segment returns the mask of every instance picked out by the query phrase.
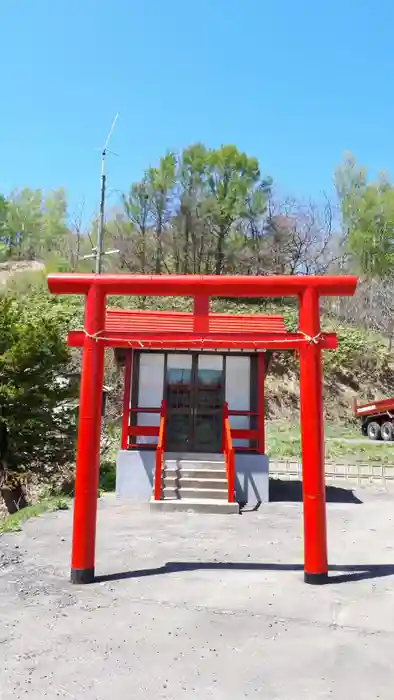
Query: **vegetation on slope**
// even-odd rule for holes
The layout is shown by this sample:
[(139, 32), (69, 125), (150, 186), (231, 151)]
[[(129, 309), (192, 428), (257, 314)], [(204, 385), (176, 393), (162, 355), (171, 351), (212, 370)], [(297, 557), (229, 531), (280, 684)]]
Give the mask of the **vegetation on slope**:
[[(366, 399), (394, 394), (394, 369), (391, 351), (394, 323), (393, 291), (394, 251), (392, 232), (394, 217), (394, 188), (385, 176), (371, 183), (364, 168), (349, 156), (335, 173), (338, 201), (304, 202), (278, 195), (271, 177), (262, 174), (258, 161), (230, 145), (211, 150), (198, 143), (178, 153), (167, 153), (120, 197), (119, 204), (108, 213), (105, 224), (105, 246), (120, 252), (105, 259), (105, 271), (145, 273), (276, 274), (313, 274), (357, 272), (362, 277), (355, 299), (322, 301), (323, 329), (337, 331), (340, 345), (336, 352), (324, 352), (325, 411), (328, 418), (342, 425), (352, 420), (351, 401), (356, 394)], [(67, 329), (82, 327), (83, 307), (80, 298), (51, 298), (46, 291), (45, 274), (32, 270), (45, 263), (45, 271), (91, 271), (93, 263), (85, 258), (95, 238), (96, 220), (85, 226), (83, 210), (69, 213), (66, 194), (62, 188), (48, 192), (23, 188), (0, 198), (0, 380), (1, 486), (15, 484), (19, 488), (30, 473), (54, 474), (73, 461), (74, 439), (67, 439), (75, 427), (70, 419), (56, 424), (54, 408), (67, 397), (54, 384), (54, 376), (63, 376), (79, 365), (79, 350), (68, 354), (64, 342)], [(280, 429), (272, 445), (280, 453), (299, 450), (291, 428), (298, 420), (298, 364), (291, 353), (277, 353), (274, 357), (266, 389), (268, 415), (284, 424), (289, 447), (284, 446)], [(214, 299), (211, 310), (233, 313), (283, 313), (289, 331), (297, 326), (295, 307), (283, 301)], [(190, 309), (190, 299), (113, 298), (111, 304), (131, 307)], [(108, 430), (115, 431), (119, 417), (120, 395), (116, 390), (110, 399)], [(106, 365), (106, 382), (119, 389), (121, 384), (109, 352)], [(9, 274), (16, 263), (30, 263), (30, 272)], [(331, 455), (345, 448), (332, 444), (329, 448)], [(104, 481), (114, 479), (110, 469)], [(18, 503), (25, 504), (20, 492)]]

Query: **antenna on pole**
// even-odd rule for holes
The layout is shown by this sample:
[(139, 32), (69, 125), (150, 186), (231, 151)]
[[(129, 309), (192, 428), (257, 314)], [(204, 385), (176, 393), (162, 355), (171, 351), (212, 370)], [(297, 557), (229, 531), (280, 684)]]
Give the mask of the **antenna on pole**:
[[(102, 270), (102, 263), (103, 249), (104, 223), (105, 205), (106, 180), (105, 167), (105, 160), (108, 150), (108, 145), (116, 123), (120, 113), (117, 113), (113, 121), (104, 146), (101, 153), (101, 174), (100, 197), (100, 206), (97, 237), (97, 244), (95, 252), (96, 264), (96, 273), (100, 274)], [(117, 251), (108, 251), (108, 253), (119, 252)]]

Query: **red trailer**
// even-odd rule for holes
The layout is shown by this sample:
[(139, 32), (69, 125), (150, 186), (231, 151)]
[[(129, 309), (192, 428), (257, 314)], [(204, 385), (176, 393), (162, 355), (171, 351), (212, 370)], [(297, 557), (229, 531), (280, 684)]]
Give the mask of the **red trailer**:
[(374, 400), (366, 404), (358, 405), (356, 399), (354, 402), (354, 415), (361, 420), (361, 428), (363, 435), (367, 436), (372, 440), (377, 440), (382, 439), (385, 441), (390, 441), (394, 439), (394, 397), (386, 399), (378, 400)]

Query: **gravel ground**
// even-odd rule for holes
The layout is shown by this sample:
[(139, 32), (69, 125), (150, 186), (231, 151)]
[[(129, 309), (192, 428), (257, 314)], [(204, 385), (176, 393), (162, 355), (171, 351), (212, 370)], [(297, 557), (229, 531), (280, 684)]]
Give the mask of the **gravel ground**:
[(356, 498), (341, 498), (328, 504), (331, 583), (323, 587), (306, 587), (302, 577), (302, 525), (300, 504), (275, 502), (241, 516), (229, 516), (149, 513), (147, 507), (117, 503), (112, 496), (100, 501), (97, 552), (97, 583), (78, 588), (68, 583), (72, 512), (49, 514), (28, 522), (21, 533), (3, 535), (0, 539), (0, 700), (55, 698), (59, 697), (92, 700), (130, 698), (239, 700), (246, 698), (289, 700), (328, 698), (367, 700), (392, 699), (394, 682), (394, 491), (372, 487), (356, 490)]

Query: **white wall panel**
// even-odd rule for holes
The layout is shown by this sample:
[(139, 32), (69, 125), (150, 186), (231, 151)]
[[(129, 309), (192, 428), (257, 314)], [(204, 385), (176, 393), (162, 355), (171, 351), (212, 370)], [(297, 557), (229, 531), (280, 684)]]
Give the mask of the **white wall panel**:
[[(227, 356), (226, 361), (226, 385), (225, 396), (230, 410), (240, 410), (250, 411), (250, 386), (251, 368), (250, 357), (246, 356)], [(250, 416), (230, 416), (230, 426), (234, 429), (250, 429)], [(250, 444), (248, 440), (233, 440), (233, 445), (239, 447), (243, 446), (246, 447)]]
[[(140, 356), (138, 398), (138, 407), (141, 408), (160, 408), (163, 397), (164, 371), (164, 353), (142, 353)], [(156, 413), (139, 413), (137, 419), (137, 425), (155, 426), (160, 424), (160, 414)], [(136, 443), (157, 443), (157, 437), (145, 436), (139, 436)]]

